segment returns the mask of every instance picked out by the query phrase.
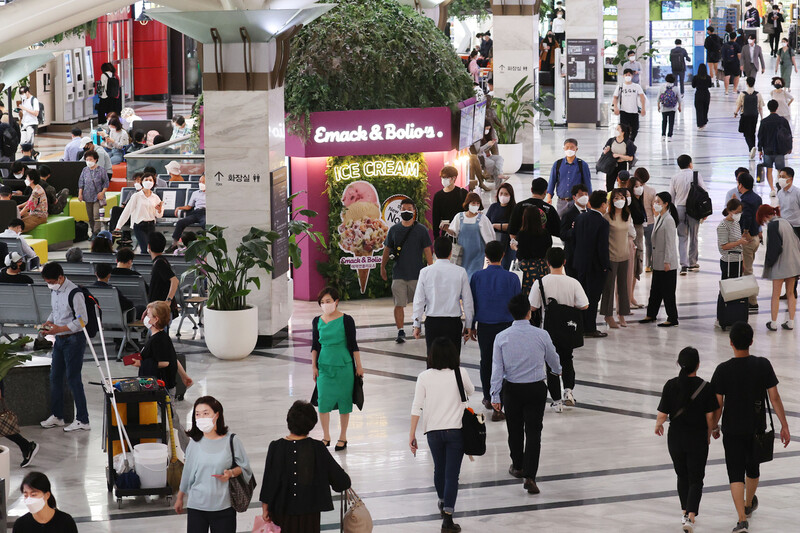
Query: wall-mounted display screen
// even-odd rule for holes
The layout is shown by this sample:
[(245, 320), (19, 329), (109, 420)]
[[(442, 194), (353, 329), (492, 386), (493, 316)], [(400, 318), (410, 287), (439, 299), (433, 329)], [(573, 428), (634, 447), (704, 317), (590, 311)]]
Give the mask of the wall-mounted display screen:
[(693, 18), (692, 5), (692, 0), (662, 0), (662, 20), (690, 20)]

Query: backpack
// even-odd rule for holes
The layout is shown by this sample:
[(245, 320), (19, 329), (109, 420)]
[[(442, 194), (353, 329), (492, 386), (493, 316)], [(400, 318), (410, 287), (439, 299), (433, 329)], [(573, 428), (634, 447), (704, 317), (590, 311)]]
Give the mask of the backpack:
[[(578, 165), (581, 181), (582, 183), (584, 180), (584, 175), (583, 166), (584, 162), (580, 159), (576, 157), (576, 162)], [(556, 184), (560, 177), (560, 169), (564, 158), (560, 158), (556, 163)]]
[(758, 91), (754, 91), (751, 93), (744, 92), (744, 96), (742, 114), (742, 116), (748, 116), (750, 117), (758, 115)]
[(707, 46), (706, 47), (709, 52), (718, 52), (721, 50), (722, 42), (719, 36), (715, 34), (711, 34), (713, 35), (709, 35), (706, 41)]
[(686, 210), (687, 215), (697, 220), (701, 220), (709, 216), (713, 213), (712, 203), (709, 195), (706, 190), (699, 186), (698, 179), (698, 171), (693, 171), (693, 180), (687, 197)]
[(784, 155), (792, 152), (793, 142), (792, 131), (785, 119), (780, 121), (777, 128), (776, 139), (776, 153)]
[(686, 65), (684, 55), (684, 48), (676, 47), (670, 51), (670, 61), (671, 67), (673, 72), (682, 72), (686, 70)]
[(560, 347), (578, 348), (584, 346), (583, 312), (577, 308), (561, 304), (553, 298), (547, 299), (543, 287), (542, 278), (538, 282), (542, 300), (542, 308), (544, 312), (543, 328), (548, 332), (554, 345)]
[(2, 125), (2, 137), (0, 137), (0, 154), (10, 158), (14, 159), (20, 140), (20, 134), (18, 129), (8, 124)]
[(120, 85), (119, 80), (114, 76), (110, 76), (109, 77), (107, 73), (106, 90), (106, 94), (108, 98), (119, 98)]
[(723, 63), (731, 64), (738, 61), (735, 44), (733, 41), (727, 41), (722, 47), (722, 59)]
[(90, 338), (94, 338), (99, 330), (98, 315), (101, 319), (102, 313), (98, 300), (94, 297), (86, 287), (82, 286), (78, 286), (71, 291), (68, 298), (68, 302), (74, 318), (77, 318), (73, 302), (75, 294), (79, 292), (83, 294), (86, 303), (87, 315), (84, 320), (85, 326)]
[(662, 108), (673, 108), (677, 107), (678, 103), (678, 99), (677, 95), (674, 91), (672, 86), (666, 86), (665, 90), (659, 96), (659, 102)]

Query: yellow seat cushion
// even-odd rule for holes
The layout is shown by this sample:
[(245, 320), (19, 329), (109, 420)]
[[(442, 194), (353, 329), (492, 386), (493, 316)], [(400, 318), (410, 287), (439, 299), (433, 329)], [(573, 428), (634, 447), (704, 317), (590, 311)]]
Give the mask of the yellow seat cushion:
[(44, 239), (30, 238), (26, 235), (26, 241), (31, 247), (37, 255), (42, 265), (46, 264), (48, 260), (48, 242)]
[[(86, 204), (78, 199), (77, 197), (72, 197), (69, 199), (68, 214), (77, 221), (88, 221), (88, 217), (86, 209)], [(106, 192), (106, 199), (107, 205), (105, 206), (106, 212), (104, 213), (109, 217), (111, 208), (119, 205), (120, 192)]]

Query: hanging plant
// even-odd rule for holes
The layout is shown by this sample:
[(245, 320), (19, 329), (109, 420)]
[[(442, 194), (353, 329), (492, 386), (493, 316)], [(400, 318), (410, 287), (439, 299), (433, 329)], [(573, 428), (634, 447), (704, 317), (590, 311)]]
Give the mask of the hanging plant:
[(65, 38), (72, 37), (83, 37), (88, 34), (91, 39), (95, 39), (97, 31), (97, 20), (95, 19), (91, 21), (77, 26), (42, 41), (43, 44), (47, 44), (51, 43), (58, 44), (62, 42)]
[(491, 14), (491, 0), (454, 0), (448, 7), (448, 15), (453, 18), (460, 19), (464, 19), (476, 16), (479, 21), (487, 20)]

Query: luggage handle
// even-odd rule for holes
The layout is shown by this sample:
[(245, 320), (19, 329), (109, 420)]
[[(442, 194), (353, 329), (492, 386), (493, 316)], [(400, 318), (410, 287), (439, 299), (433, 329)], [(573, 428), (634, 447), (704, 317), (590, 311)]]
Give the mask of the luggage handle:
[[(737, 254), (741, 257), (739, 262), (742, 266), (739, 271), (743, 276), (743, 252), (735, 251), (728, 251), (728, 254)], [(729, 261), (727, 263), (728, 265), (728, 269), (727, 273), (728, 275), (728, 279), (730, 279), (730, 268), (731, 262)]]

